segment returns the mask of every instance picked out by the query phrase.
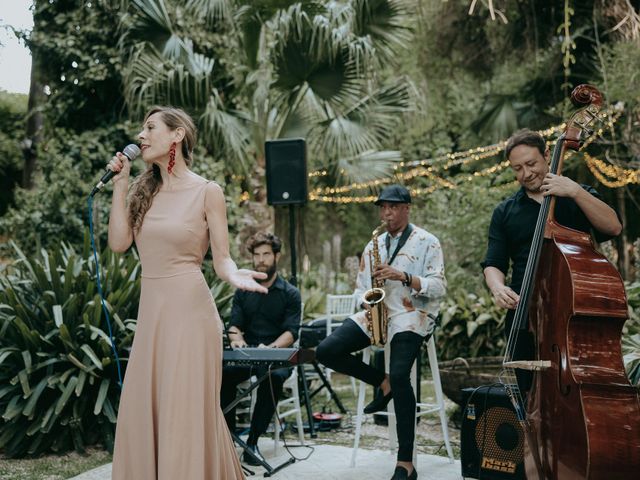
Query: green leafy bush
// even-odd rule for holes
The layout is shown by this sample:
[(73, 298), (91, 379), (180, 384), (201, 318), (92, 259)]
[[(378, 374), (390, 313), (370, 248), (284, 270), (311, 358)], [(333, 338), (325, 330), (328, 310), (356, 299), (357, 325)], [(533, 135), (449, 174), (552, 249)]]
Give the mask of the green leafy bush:
[[(35, 188), (28, 190), (17, 187), (13, 205), (0, 220), (0, 232), (15, 241), (26, 254), (32, 254), (42, 249), (57, 248), (61, 239), (76, 248), (82, 249), (85, 228), (87, 221), (87, 198), (91, 188), (103, 172), (106, 164), (113, 154), (116, 144), (120, 148), (131, 141), (127, 132), (134, 130), (129, 124), (118, 124), (107, 128), (96, 128), (79, 135), (61, 128), (43, 143), (38, 155), (38, 169), (35, 178)], [(108, 218), (110, 199), (107, 193), (94, 199), (94, 220), (98, 242), (106, 240), (106, 222), (101, 220)], [(133, 162), (136, 174), (141, 167), (142, 162)]]
[(627, 285), (626, 286), (627, 299), (629, 307), (630, 319), (634, 321), (635, 327), (638, 331), (634, 333), (640, 333), (640, 281), (636, 281)]
[(13, 200), (13, 190), (21, 179), (23, 156), (20, 142), (24, 139), (25, 117), (27, 109), (27, 95), (6, 92), (0, 89), (0, 170), (1, 174), (0, 179), (0, 216), (4, 213)]
[(460, 291), (446, 298), (441, 305), (441, 325), (437, 332), (437, 339), (439, 356), (443, 360), (461, 357), (497, 356), (502, 354), (505, 345), (504, 330), (504, 321), (505, 311), (495, 305), (489, 293), (484, 291), (478, 295)]
[(627, 374), (631, 383), (636, 386), (640, 386), (640, 333), (635, 334), (623, 337), (622, 345), (623, 351), (623, 357)]
[[(415, 205), (412, 209), (412, 222), (424, 228), (435, 235), (439, 240), (444, 254), (448, 293), (461, 291), (478, 292), (486, 290), (480, 264), (486, 253), (489, 225), (494, 208), (505, 198), (512, 194), (515, 189), (507, 183), (505, 187), (496, 188), (488, 179), (480, 179), (472, 183), (462, 183), (454, 189), (436, 190), (425, 199), (424, 205), (419, 208)], [(498, 182), (511, 182), (511, 172), (499, 178)]]
[(622, 348), (625, 367), (631, 383), (640, 386), (640, 281), (628, 284), (626, 289), (627, 293), (629, 307), (630, 317), (626, 323), (623, 331)]

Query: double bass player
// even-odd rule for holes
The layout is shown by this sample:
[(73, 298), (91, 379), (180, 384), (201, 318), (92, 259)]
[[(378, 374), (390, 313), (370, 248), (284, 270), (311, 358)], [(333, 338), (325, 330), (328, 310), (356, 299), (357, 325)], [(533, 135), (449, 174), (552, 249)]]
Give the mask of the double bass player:
[[(526, 439), (524, 461), (527, 478), (542, 480), (623, 480), (634, 477), (640, 467), (640, 400), (637, 387), (630, 385), (622, 360), (621, 334), (628, 312), (623, 281), (614, 266), (594, 248), (592, 232), (600, 242), (620, 233), (622, 227), (616, 213), (598, 197), (597, 192), (590, 187), (580, 185), (561, 175), (566, 150), (578, 150), (591, 130), (590, 125), (598, 119), (602, 96), (594, 86), (580, 84), (572, 93), (572, 102), (582, 107), (572, 115), (558, 139), (548, 167), (549, 152), (541, 136), (528, 130), (517, 132), (507, 141), (506, 156), (522, 188), (495, 208), (490, 227), (488, 252), (483, 264), (486, 281), (498, 305), (508, 308), (507, 325), (509, 333), (501, 380), (512, 403)], [(509, 288), (504, 282), (511, 262), (513, 270)], [(514, 373), (518, 381), (503, 380)]]
[[(620, 234), (622, 226), (614, 210), (604, 202), (593, 187), (578, 184), (566, 176), (549, 174), (549, 162), (550, 152), (543, 137), (539, 133), (525, 129), (513, 134), (506, 142), (505, 155), (521, 187), (517, 192), (500, 203), (494, 210), (489, 228), (487, 253), (482, 265), (486, 283), (497, 305), (508, 310), (505, 323), (506, 332), (511, 330), (514, 312), (517, 304), (536, 222), (543, 198), (550, 195), (556, 196), (555, 217), (561, 225), (588, 233), (593, 231), (598, 242), (604, 242)], [(526, 330), (519, 334), (515, 360), (531, 360), (533, 355), (532, 338)], [(528, 390), (531, 382), (531, 372), (517, 371), (521, 390)], [(505, 282), (510, 266), (512, 271), (510, 285)]]

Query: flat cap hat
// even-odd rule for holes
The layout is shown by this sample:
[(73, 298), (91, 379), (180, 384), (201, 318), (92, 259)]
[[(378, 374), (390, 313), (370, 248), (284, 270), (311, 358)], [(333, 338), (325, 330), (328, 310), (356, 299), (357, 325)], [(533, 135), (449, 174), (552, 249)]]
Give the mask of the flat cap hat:
[(398, 184), (394, 184), (386, 187), (381, 191), (378, 198), (373, 204), (378, 205), (383, 202), (402, 203), (411, 203), (411, 196), (409, 190), (403, 186)]

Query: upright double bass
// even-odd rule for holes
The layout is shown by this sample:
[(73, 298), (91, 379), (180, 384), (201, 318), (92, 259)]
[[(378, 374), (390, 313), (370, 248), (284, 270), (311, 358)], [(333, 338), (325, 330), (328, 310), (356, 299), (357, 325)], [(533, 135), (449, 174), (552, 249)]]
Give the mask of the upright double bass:
[[(628, 479), (640, 477), (640, 402), (637, 388), (630, 384), (624, 369), (621, 350), (621, 331), (628, 314), (624, 285), (619, 273), (607, 259), (596, 251), (589, 234), (564, 227), (555, 221), (553, 211), (556, 200), (546, 196), (541, 206), (505, 358), (505, 367), (535, 370), (534, 380), (525, 405), (517, 387), (505, 385), (524, 426), (528, 445), (525, 456), (525, 467), (528, 480)], [(572, 100), (583, 107), (572, 116), (555, 146), (550, 167), (551, 173), (561, 174), (565, 151), (579, 149), (592, 122), (596, 121), (602, 100), (600, 92), (593, 86), (580, 85), (572, 93)], [(517, 329), (526, 325), (527, 319), (535, 339), (536, 359), (529, 362), (512, 361)]]

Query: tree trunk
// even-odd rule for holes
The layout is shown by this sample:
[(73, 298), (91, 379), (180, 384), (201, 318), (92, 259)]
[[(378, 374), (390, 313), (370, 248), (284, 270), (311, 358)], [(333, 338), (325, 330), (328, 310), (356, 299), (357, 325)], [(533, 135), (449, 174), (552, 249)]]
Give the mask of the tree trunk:
[[(44, 102), (44, 94), (39, 61), (40, 56), (37, 48), (31, 48), (32, 61), (26, 131), (26, 137), (22, 143), (22, 147), (24, 159), (24, 165), (22, 179), (22, 187), (28, 189), (34, 188), (34, 176), (37, 166), (37, 160), (38, 148), (42, 137), (43, 119), (41, 108)], [(36, 19), (34, 17), (34, 25), (33, 32), (35, 32), (37, 27)]]

